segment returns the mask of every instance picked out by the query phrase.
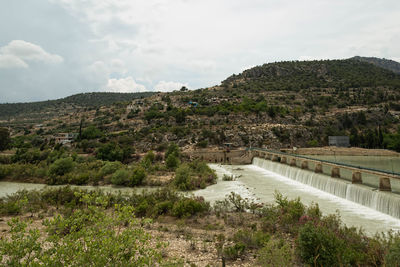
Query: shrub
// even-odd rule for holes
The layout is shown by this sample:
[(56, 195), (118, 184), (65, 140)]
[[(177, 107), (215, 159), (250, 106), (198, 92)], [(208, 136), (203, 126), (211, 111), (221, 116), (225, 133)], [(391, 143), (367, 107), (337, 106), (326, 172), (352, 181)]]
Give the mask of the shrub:
[(74, 167), (74, 163), (72, 158), (70, 157), (66, 157), (68, 158), (62, 158), (57, 160), (52, 164), (50, 166), (49, 171), (50, 175), (57, 176), (61, 176), (72, 171)]
[(110, 265), (121, 266), (161, 266), (166, 265), (179, 266), (179, 262), (167, 262), (162, 257), (162, 250), (164, 244), (157, 242), (151, 242), (151, 236), (145, 232), (136, 219), (132, 217), (133, 207), (126, 205), (117, 205), (114, 212), (109, 213), (100, 205), (96, 205), (92, 203), (105, 203), (107, 199), (85, 195), (81, 195), (80, 203), (84, 200), (87, 207), (76, 210), (71, 216), (57, 216), (46, 223), (46, 230), (49, 234), (44, 243), (40, 238), (40, 233), (38, 229), (27, 230), (27, 224), (16, 218), (10, 222), (10, 238), (0, 239), (1, 261), (5, 266), (26, 266), (30, 265), (47, 266), (106, 266)]
[(146, 177), (146, 173), (145, 171), (142, 167), (138, 166), (139, 167), (134, 168), (131, 175), (129, 179), (129, 185), (132, 186), (141, 185), (143, 181)]
[(301, 258), (306, 264), (322, 266), (334, 266), (339, 265), (338, 259), (342, 256), (340, 253), (344, 244), (341, 240), (339, 240), (335, 234), (331, 232), (327, 229), (308, 223), (300, 229), (298, 241), (298, 251)]
[(260, 248), (266, 244), (269, 240), (270, 239), (270, 235), (266, 233), (264, 233), (260, 231), (254, 231), (248, 230), (244, 229), (246, 230), (240, 230), (235, 233), (233, 239), (236, 243), (240, 242), (246, 245), (246, 249), (247, 248), (253, 249)]
[(166, 159), (166, 164), (167, 168), (172, 169), (173, 169), (177, 168), (179, 164), (179, 159), (174, 155), (176, 154), (169, 154), (167, 158)]
[(306, 223), (299, 231), (297, 246), (298, 253), (304, 262), (311, 265), (326, 266), (343, 266), (376, 265), (379, 261), (379, 259), (368, 259), (367, 257), (368, 248), (367, 237), (361, 232), (357, 232), (355, 228), (340, 227), (340, 220), (334, 216), (328, 216), (319, 223), (317, 224), (310, 222)]
[(391, 243), (389, 247), (388, 253), (386, 254), (385, 259), (386, 266), (399, 266), (400, 264), (400, 238), (398, 235), (398, 237), (394, 239)]
[(233, 175), (230, 175), (224, 174), (222, 180), (225, 181), (233, 181), (234, 180)]
[(116, 144), (112, 142), (110, 142), (103, 145), (99, 148), (96, 151), (96, 158), (107, 161), (123, 161), (124, 159), (124, 151)]
[(102, 131), (97, 128), (94, 126), (90, 126), (88, 127), (82, 131), (81, 138), (84, 139), (94, 139), (102, 137), (103, 135)]
[(278, 208), (280, 208), (281, 215), (279, 219), (279, 222), (283, 230), (294, 233), (298, 230), (297, 229), (296, 224), (298, 223), (300, 218), (304, 215), (306, 209), (305, 208), (304, 204), (301, 203), (300, 198), (297, 198), (293, 200), (288, 200), (287, 197), (283, 197), (280, 193), (276, 192), (275, 195), (277, 205), (278, 203)]
[(246, 247), (243, 243), (237, 243), (232, 246), (228, 246), (224, 247), (223, 252), (223, 256), (228, 260), (236, 260), (236, 259), (241, 257), (244, 256)]
[(127, 185), (129, 182), (129, 173), (127, 170), (123, 169), (119, 169), (112, 175), (111, 179), (111, 183), (115, 185)]
[(153, 151), (148, 151), (144, 157), (143, 160), (148, 161), (151, 163), (153, 163), (155, 159), (155, 155)]
[(257, 261), (261, 266), (294, 266), (294, 259), (293, 252), (291, 246), (287, 242), (283, 240), (272, 239), (267, 242), (263, 248), (259, 250), (258, 254)]
[(71, 184), (82, 185), (87, 184), (91, 176), (91, 173), (87, 172), (88, 171), (84, 171), (79, 173), (71, 175), (68, 180), (68, 183)]
[(101, 167), (100, 171), (100, 175), (104, 177), (105, 176), (113, 174), (116, 171), (122, 167), (122, 164), (118, 161), (114, 161), (116, 162), (106, 162), (106, 164), (102, 167)]
[(191, 188), (191, 171), (189, 166), (185, 164), (182, 164), (176, 171), (176, 176), (175, 174), (174, 184), (179, 190), (183, 190), (183, 191), (192, 189)]
[(173, 216), (180, 217), (178, 218), (184, 217), (188, 217), (194, 215), (198, 213), (204, 212), (209, 210), (209, 205), (203, 201), (197, 199), (193, 199), (188, 198), (177, 201), (173, 206), (172, 211)]
[(175, 156), (175, 157), (179, 158), (180, 155), (179, 146), (174, 143), (171, 143), (168, 147), (166, 152), (165, 153), (165, 158), (169, 158), (167, 157), (171, 154), (174, 154)]
[(176, 171), (176, 175), (174, 181), (174, 185), (180, 190), (192, 190), (198, 188), (205, 188), (205, 185), (215, 183), (216, 175), (214, 171), (210, 169), (206, 163), (197, 160), (189, 164), (183, 164), (178, 167)]
[(0, 179), (2, 179), (10, 175), (11, 175), (12, 171), (12, 165), (7, 164), (7, 165), (0, 164)]

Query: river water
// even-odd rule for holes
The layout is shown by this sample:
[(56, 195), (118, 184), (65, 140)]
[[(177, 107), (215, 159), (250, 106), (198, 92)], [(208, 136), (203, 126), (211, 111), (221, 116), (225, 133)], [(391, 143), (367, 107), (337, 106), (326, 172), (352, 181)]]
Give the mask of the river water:
[[(314, 202), (318, 204), (324, 215), (331, 214), (339, 212), (343, 222), (348, 226), (362, 227), (370, 236), (378, 232), (386, 232), (390, 230), (400, 231), (400, 219), (388, 215), (370, 208), (339, 197), (289, 178), (261, 167), (256, 164), (248, 165), (223, 165), (211, 164), (210, 167), (214, 169), (219, 176), (219, 180), (217, 184), (210, 186), (205, 189), (196, 191), (195, 195), (202, 196), (207, 200), (212, 202), (223, 199), (232, 192), (239, 193), (243, 198), (248, 198), (257, 202), (268, 203), (274, 203), (275, 199), (274, 195), (276, 190), (291, 199), (299, 197), (304, 204), (309, 205)], [(224, 174), (239, 177), (234, 181), (221, 181)], [(275, 165), (280, 163), (271, 163)]]
[[(274, 195), (276, 190), (291, 199), (299, 197), (304, 204), (309, 205), (314, 202), (318, 204), (324, 215), (331, 214), (339, 212), (343, 222), (348, 226), (362, 227), (370, 235), (380, 232), (386, 232), (390, 230), (400, 231), (400, 203), (400, 197), (395, 194), (378, 192), (374, 189), (363, 186), (355, 187), (350, 183), (335, 180), (329, 177), (317, 177), (315, 173), (261, 159), (255, 159), (252, 165), (228, 165), (210, 164), (211, 168), (215, 170), (218, 176), (218, 183), (192, 193), (197, 196), (202, 196), (211, 203), (223, 199), (232, 192), (239, 193), (242, 197), (261, 203), (274, 203), (275, 199)], [(0, 198), (23, 189), (30, 190), (43, 188), (47, 185), (39, 184), (0, 182)], [(99, 189), (109, 192), (139, 192), (148, 188), (126, 188), (107, 186), (78, 186), (87, 189)], [(234, 181), (222, 181), (223, 174), (236, 177)], [(393, 216), (375, 210), (381, 209)], [(394, 197), (393, 205), (388, 205)], [(328, 179), (326, 183), (321, 183), (324, 179)], [(358, 204), (352, 201), (357, 201), (363, 205)]]

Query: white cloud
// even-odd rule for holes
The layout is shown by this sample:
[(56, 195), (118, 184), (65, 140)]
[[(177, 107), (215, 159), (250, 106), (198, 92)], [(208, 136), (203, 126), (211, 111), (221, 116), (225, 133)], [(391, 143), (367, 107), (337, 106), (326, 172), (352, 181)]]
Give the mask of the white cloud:
[(43, 62), (49, 64), (55, 64), (63, 62), (63, 58), (60, 56), (55, 54), (51, 54), (47, 52), (40, 46), (32, 43), (21, 40), (13, 40), (7, 45), (0, 48), (0, 67), (7, 68), (26, 68), (29, 66), (28, 61), (36, 61)]
[[(354, 1), (342, 0), (331, 1), (309, 0), (292, 1), (288, 0), (205, 0), (201, 1), (185, 0), (117, 0), (49, 0), (45, 1), (11, 1), (7, 8), (0, 9), (0, 19), (1, 45), (7, 45), (0, 50), (0, 68), (29, 68), (33, 62), (59, 63), (63, 59), (51, 53), (62, 53), (66, 63), (52, 70), (51, 76), (39, 67), (22, 75), (16, 71), (0, 72), (0, 88), (12, 88), (22, 95), (39, 95), (31, 88), (41, 88), (51, 96), (67, 94), (73, 90), (103, 90), (112, 78), (122, 81), (128, 77), (135, 77), (135, 82), (149, 89), (168, 90), (179, 89), (182, 84), (167, 81), (183, 81), (195, 88), (214, 86), (233, 73), (237, 73), (250, 66), (284, 60), (334, 58), (348, 58), (355, 55), (383, 57), (400, 60), (400, 24), (400, 0), (377, 1), (373, 0)], [(35, 44), (17, 40), (7, 44), (16, 33), (21, 39), (29, 40), (27, 36), (35, 36)], [(56, 92), (53, 88), (64, 88)]]
[(13, 55), (4, 55), (0, 54), (0, 68), (28, 68), (28, 64), (19, 58)]
[(188, 84), (186, 82), (185, 84), (178, 82), (174, 82), (170, 81), (168, 82), (164, 81), (160, 81), (154, 88), (155, 91), (166, 92), (168, 92), (181, 89), (184, 86), (188, 88)]
[(133, 92), (145, 92), (147, 88), (143, 85), (136, 83), (136, 81), (130, 76), (125, 78), (119, 79), (109, 79), (107, 85), (104, 89), (107, 91), (114, 92), (128, 93)]

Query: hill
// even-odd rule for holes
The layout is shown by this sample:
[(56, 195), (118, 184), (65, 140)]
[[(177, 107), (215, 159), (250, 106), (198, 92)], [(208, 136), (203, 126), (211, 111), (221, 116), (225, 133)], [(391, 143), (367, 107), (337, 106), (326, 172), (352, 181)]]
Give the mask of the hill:
[(373, 57), (364, 57), (356, 56), (352, 58), (352, 59), (356, 60), (373, 64), (377, 66), (385, 69), (390, 70), (398, 74), (400, 74), (400, 63), (392, 60), (386, 59), (382, 58), (384, 59)]
[[(107, 140), (112, 141), (122, 147), (127, 146), (135, 148), (137, 152), (152, 150), (162, 151), (166, 144), (173, 142), (188, 149), (220, 146), (224, 143), (230, 143), (234, 146), (252, 146), (274, 148), (323, 146), (328, 144), (328, 135), (349, 135), (352, 145), (368, 148), (387, 148), (400, 150), (400, 133), (397, 129), (400, 125), (400, 75), (369, 63), (353, 59), (341, 60), (299, 61), (269, 63), (246, 70), (239, 74), (230, 76), (218, 86), (194, 90), (152, 94), (139, 100), (128, 101), (128, 97), (123, 95), (124, 102), (96, 108), (94, 103), (105, 104), (104, 100), (92, 101), (92, 96), (86, 96), (85, 100), (53, 102), (50, 109), (33, 109), (38, 104), (26, 105), (18, 111), (19, 117), (9, 122), (3, 121), (0, 126), (12, 126), (13, 134), (44, 133), (48, 139), (60, 132), (78, 132), (83, 119), (83, 127), (93, 131), (99, 140), (77, 145), (81, 150), (94, 151), (98, 145)], [(37, 117), (36, 120), (26, 120), (28, 106)], [(39, 117), (43, 125), (41, 129), (34, 128)]]
[(293, 61), (270, 63), (259, 66), (246, 70), (238, 75), (232, 75), (221, 83), (224, 85), (238, 87), (244, 89), (256, 91), (269, 90), (284, 90), (297, 91), (301, 89), (314, 88), (339, 88), (344, 89), (366, 87), (389, 86), (400, 86), (400, 76), (380, 67), (372, 65), (362, 61), (353, 59), (347, 60), (333, 60), (311, 61)]
[(82, 93), (66, 97), (61, 99), (26, 103), (10, 103), (0, 104), (0, 119), (6, 119), (17, 116), (32, 117), (43, 115), (48, 112), (57, 114), (61, 111), (66, 110), (72, 111), (81, 108), (90, 108), (110, 105), (117, 102), (129, 102), (134, 99), (147, 97), (155, 94), (151, 92), (137, 93), (119, 93), (97, 92), (92, 93)]

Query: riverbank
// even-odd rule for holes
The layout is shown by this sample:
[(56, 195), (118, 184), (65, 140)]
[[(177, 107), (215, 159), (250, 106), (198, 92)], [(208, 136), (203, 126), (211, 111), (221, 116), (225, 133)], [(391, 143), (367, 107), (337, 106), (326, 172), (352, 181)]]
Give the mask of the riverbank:
[(355, 147), (348, 147), (350, 148), (342, 147), (338, 147), (329, 146), (325, 147), (304, 148), (290, 149), (281, 149), (281, 151), (291, 154), (308, 155), (331, 155), (342, 156), (340, 155), (347, 156), (385, 156), (400, 157), (400, 153), (393, 151), (385, 149), (370, 149)]
[(275, 204), (271, 205), (251, 202), (234, 193), (211, 206), (200, 197), (188, 197), (167, 189), (142, 194), (120, 195), (105, 194), (100, 191), (84, 191), (68, 188), (60, 188), (51, 190), (24, 192), (0, 200), (0, 227), (3, 237), (0, 241), (0, 265), (21, 265), (28, 264), (31, 257), (35, 257), (35, 263), (47, 265), (49, 260), (63, 263), (67, 266), (86, 265), (103, 266), (110, 261), (116, 266), (217, 266), (224, 262), (228, 266), (306, 266), (314, 264), (320, 266), (391, 266), (399, 260), (400, 250), (400, 236), (396, 234), (369, 237), (361, 230), (343, 225), (339, 216), (335, 215), (323, 216), (317, 204), (306, 206), (297, 199), (288, 199), (279, 193), (275, 193)]

